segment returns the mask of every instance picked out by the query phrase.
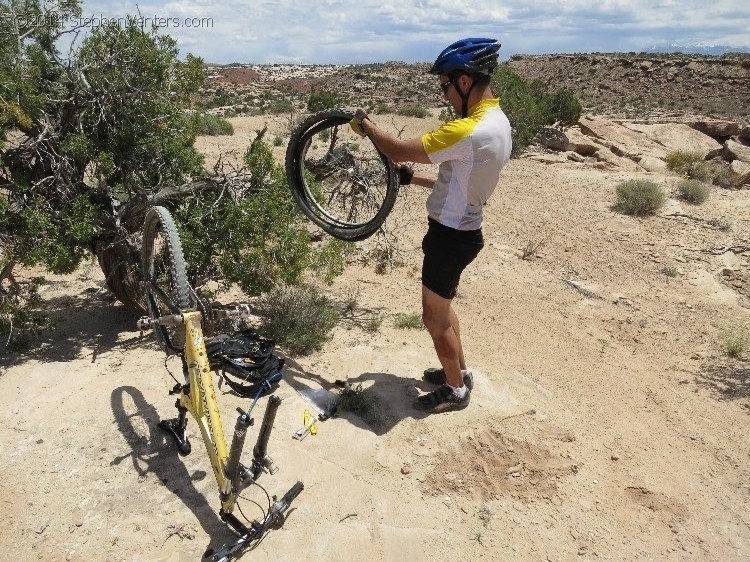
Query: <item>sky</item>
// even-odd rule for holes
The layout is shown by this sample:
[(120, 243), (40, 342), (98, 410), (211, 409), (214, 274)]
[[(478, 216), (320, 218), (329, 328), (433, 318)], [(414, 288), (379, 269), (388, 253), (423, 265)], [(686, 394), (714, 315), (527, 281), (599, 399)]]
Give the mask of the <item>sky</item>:
[(339, 64), (395, 61), (430, 62), (448, 44), (465, 37), (490, 37), (498, 39), (503, 46), (500, 57), (502, 61), (514, 54), (525, 54), (644, 51), (655, 45), (697, 43), (743, 47), (750, 47), (750, 0), (358, 0), (320, 0), (309, 2), (285, 0), (186, 0), (133, 2), (114, 0), (83, 0), (83, 16), (98, 18), (116, 18), (139, 13), (145, 22), (158, 21), (162, 32), (177, 38), (182, 55), (189, 52), (215, 63), (322, 63)]

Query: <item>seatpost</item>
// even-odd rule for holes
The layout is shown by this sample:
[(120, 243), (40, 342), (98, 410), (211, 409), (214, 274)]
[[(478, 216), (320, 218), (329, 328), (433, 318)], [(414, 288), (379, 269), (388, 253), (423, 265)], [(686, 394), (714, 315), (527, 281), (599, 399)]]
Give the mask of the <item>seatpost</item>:
[(224, 470), (225, 475), (233, 484), (235, 490), (239, 490), (241, 477), (238, 469), (248, 428), (253, 424), (253, 418), (249, 417), (246, 413), (241, 412), (237, 419), (227, 463)]
[(262, 470), (268, 470), (272, 475), (276, 470), (273, 466), (273, 461), (267, 454), (267, 445), (278, 408), (282, 400), (273, 394), (269, 399), (256, 444), (253, 450), (254, 478), (257, 478)]

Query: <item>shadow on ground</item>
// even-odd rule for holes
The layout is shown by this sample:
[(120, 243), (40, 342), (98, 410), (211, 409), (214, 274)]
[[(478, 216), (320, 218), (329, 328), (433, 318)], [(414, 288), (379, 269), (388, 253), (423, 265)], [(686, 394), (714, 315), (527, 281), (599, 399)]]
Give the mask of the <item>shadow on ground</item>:
[[(201, 492), (196, 489), (194, 482), (214, 477), (204, 471), (197, 471), (191, 475), (179, 457), (176, 446), (168, 434), (158, 427), (160, 418), (155, 408), (145, 400), (140, 390), (130, 386), (123, 386), (115, 389), (111, 396), (111, 406), (118, 428), (130, 447), (131, 452), (113, 459), (110, 465), (118, 465), (124, 462), (132, 462), (134, 469), (143, 480), (151, 474), (157, 478), (191, 510), (211, 541), (207, 548), (217, 548), (230, 540), (233, 536)], [(194, 449), (203, 449), (202, 442), (193, 443)], [(218, 504), (218, 490), (216, 490), (216, 504)]]
[(708, 389), (717, 399), (725, 401), (744, 401), (743, 407), (750, 411), (750, 361), (733, 360), (708, 364), (703, 365), (700, 372), (696, 376), (696, 382), (698, 386)]
[(31, 359), (43, 361), (66, 362), (90, 355), (92, 362), (96, 362), (98, 355), (116, 349), (124, 350), (152, 345), (153, 336), (149, 333), (121, 340), (119, 335), (125, 332), (133, 332), (136, 328), (136, 316), (122, 305), (91, 291), (74, 296), (66, 295), (52, 298), (46, 301), (44, 311), (55, 327), (42, 333), (38, 340), (34, 341), (31, 348), (23, 352), (11, 351), (5, 348), (5, 342), (0, 343), (0, 366), (7, 367), (22, 364)]
[[(414, 395), (409, 392), (410, 387), (417, 387), (424, 391), (433, 390), (433, 386), (415, 379), (382, 372), (367, 372), (355, 377), (351, 377), (346, 380), (353, 387), (361, 384), (371, 399), (369, 407), (364, 411), (357, 412), (345, 411), (339, 407), (338, 415), (356, 426), (374, 433), (379, 436), (388, 432), (405, 418), (420, 419), (430, 415), (413, 407)], [(340, 388), (333, 383), (314, 373), (305, 371), (291, 358), (285, 356), (285, 381), (299, 393), (306, 391), (314, 391), (321, 388), (329, 391), (336, 397), (340, 396)]]

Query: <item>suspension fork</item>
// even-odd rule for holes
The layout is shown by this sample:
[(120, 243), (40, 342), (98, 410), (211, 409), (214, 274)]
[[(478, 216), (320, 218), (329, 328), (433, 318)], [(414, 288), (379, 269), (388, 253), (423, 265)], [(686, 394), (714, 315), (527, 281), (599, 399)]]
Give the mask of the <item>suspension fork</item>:
[(267, 446), (277, 411), (281, 403), (281, 399), (273, 395), (269, 398), (268, 403), (253, 452), (253, 458), (250, 470), (243, 466), (240, 461), (248, 428), (253, 425), (253, 419), (248, 414), (241, 410), (236, 422), (228, 459), (224, 472), (225, 480), (221, 491), (222, 511), (227, 516), (231, 515), (237, 497), (242, 490), (256, 481), (263, 472), (275, 473), (277, 469), (267, 452)]

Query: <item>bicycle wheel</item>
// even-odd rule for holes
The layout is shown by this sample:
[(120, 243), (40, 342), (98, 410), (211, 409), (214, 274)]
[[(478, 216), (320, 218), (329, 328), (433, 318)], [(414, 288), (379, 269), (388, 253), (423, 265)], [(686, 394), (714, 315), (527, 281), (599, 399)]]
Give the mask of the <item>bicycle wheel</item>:
[(338, 109), (320, 111), (310, 116), (296, 129), (289, 142), (285, 161), (287, 178), (298, 206), (307, 217), (329, 234), (342, 240), (355, 241), (364, 239), (377, 232), (394, 206), (398, 189), (398, 179), (394, 164), (367, 138), (361, 139), (350, 130), (349, 123), (354, 114)]
[[(182, 247), (176, 227), (170, 213), (163, 207), (156, 206), (150, 209), (145, 217), (142, 252), (142, 268), (145, 285), (145, 294), (149, 316), (153, 319), (170, 314), (178, 314), (185, 310), (194, 309), (196, 304), (188, 283)], [(177, 354), (182, 352), (185, 344), (185, 327), (181, 324), (173, 327), (154, 325), (155, 336), (160, 347), (166, 354)]]

